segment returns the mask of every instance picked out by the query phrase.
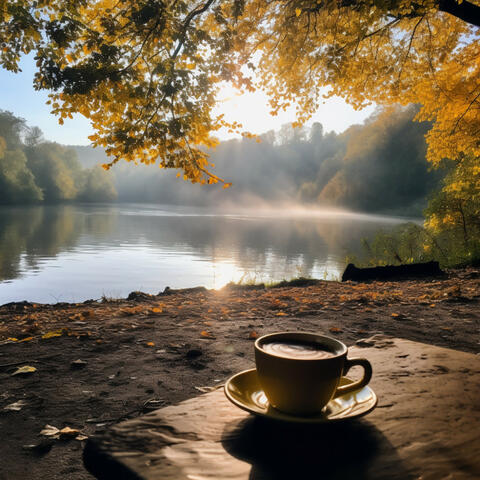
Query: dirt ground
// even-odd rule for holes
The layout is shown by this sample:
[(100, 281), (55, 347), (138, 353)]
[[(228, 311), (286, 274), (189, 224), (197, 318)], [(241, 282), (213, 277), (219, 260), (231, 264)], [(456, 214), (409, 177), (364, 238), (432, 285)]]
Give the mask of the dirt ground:
[[(127, 300), (48, 305), (25, 303), (8, 304), (0, 307), (0, 480), (49, 479), (85, 480), (93, 478), (82, 466), (82, 450), (87, 437), (104, 430), (114, 423), (198, 395), (212, 387), (219, 385), (236, 372), (253, 367), (253, 342), (258, 336), (275, 331), (294, 330), (313, 331), (333, 336), (351, 346), (360, 339), (379, 333), (474, 353), (480, 352), (480, 269), (449, 271), (445, 277), (397, 282), (345, 283), (319, 281), (298, 285), (294, 283), (280, 288), (232, 287), (216, 291), (201, 288), (178, 291), (168, 290), (156, 296), (133, 292)], [(50, 430), (50, 435), (40, 434), (47, 424), (63, 431)], [(27, 366), (36, 369), (26, 374), (17, 371)]]

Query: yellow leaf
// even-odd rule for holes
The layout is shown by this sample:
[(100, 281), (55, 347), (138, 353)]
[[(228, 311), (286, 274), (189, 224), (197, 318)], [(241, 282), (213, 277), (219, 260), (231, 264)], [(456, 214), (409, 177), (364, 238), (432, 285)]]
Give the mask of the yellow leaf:
[(147, 342), (147, 344), (146, 345), (151, 347), (155, 346), (155, 343), (153, 342)]
[(300, 8), (297, 8), (295, 11), (296, 16), (299, 17), (301, 15), (302, 11)]
[(63, 335), (63, 330), (61, 329), (53, 331), (52, 331), (45, 333), (47, 334), (42, 335), (42, 339), (47, 339), (57, 337), (59, 337)]
[(32, 366), (27, 365), (25, 366), (19, 367), (13, 374), (12, 372), (12, 376), (19, 375), (26, 375), (31, 374), (37, 371), (37, 369), (36, 368)]

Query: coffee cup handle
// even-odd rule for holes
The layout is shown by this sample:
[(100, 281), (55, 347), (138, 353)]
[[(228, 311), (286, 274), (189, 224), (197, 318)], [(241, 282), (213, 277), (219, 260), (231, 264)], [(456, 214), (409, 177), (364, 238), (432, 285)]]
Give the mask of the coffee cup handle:
[(363, 367), (364, 371), (363, 377), (359, 380), (347, 385), (339, 386), (336, 391), (335, 397), (346, 394), (359, 389), (363, 387), (368, 384), (371, 379), (372, 375), (372, 367), (370, 363), (367, 359), (359, 358), (353, 358), (351, 359), (346, 359), (344, 364), (343, 375), (346, 375), (352, 367), (357, 365)]

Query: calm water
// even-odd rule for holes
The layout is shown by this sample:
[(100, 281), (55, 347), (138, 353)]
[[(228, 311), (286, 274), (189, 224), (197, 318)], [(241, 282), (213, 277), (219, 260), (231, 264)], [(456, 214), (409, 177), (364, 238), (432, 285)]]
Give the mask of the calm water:
[(90, 298), (98, 299), (103, 295), (110, 297), (125, 297), (134, 289), (156, 294), (166, 287), (179, 288), (203, 285), (209, 288), (219, 288), (229, 282), (269, 282), (301, 276), (317, 278), (337, 279), (343, 271), (346, 253), (360, 250), (360, 239), (371, 236), (380, 228), (389, 228), (404, 220), (385, 217), (351, 214), (344, 212), (292, 212), (216, 214), (201, 209), (138, 205), (0, 207), (0, 304), (24, 300), (46, 303), (83, 301)]

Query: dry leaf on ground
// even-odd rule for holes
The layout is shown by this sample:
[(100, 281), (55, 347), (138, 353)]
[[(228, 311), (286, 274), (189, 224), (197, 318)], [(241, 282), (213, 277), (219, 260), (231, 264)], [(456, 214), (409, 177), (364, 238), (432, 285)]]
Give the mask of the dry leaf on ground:
[(64, 331), (63, 329), (59, 329), (59, 330), (52, 331), (45, 333), (47, 334), (42, 335), (42, 339), (48, 339), (56, 337), (59, 337), (63, 335)]
[(211, 333), (207, 331), (203, 330), (205, 331), (201, 331), (200, 335), (204, 338), (213, 339), (215, 339), (215, 336)]
[(344, 331), (340, 328), (336, 327), (330, 327), (329, 330), (330, 332), (335, 333), (341, 333)]
[(60, 430), (56, 427), (48, 424), (46, 424), (44, 428), (40, 431), (40, 435), (41, 435), (49, 437), (54, 437), (58, 435)]
[(19, 411), (21, 410), (23, 406), (27, 405), (27, 402), (23, 400), (18, 400), (20, 401), (15, 402), (4, 407), (4, 410), (13, 411)]
[(60, 439), (63, 439), (75, 437), (81, 433), (78, 429), (74, 429), (70, 427), (67, 426), (58, 431)]
[(37, 370), (35, 367), (27, 365), (20, 367), (13, 373), (12, 372), (12, 376), (19, 375), (28, 375), (33, 373), (37, 371)]

